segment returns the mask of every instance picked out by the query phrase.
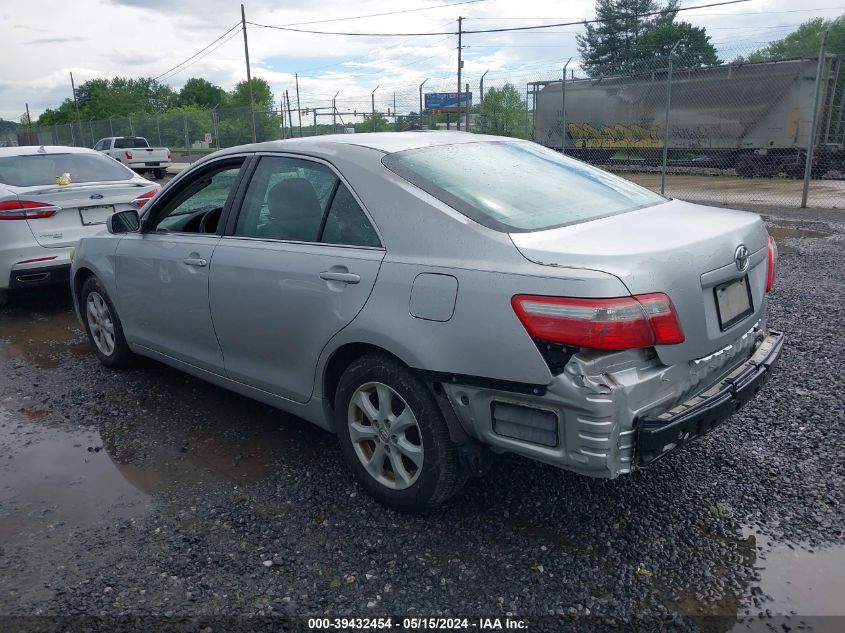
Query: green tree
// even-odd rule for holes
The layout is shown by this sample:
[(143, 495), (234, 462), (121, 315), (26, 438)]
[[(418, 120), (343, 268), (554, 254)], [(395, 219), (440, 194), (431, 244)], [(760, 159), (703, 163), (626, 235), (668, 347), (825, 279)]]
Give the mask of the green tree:
[(387, 119), (385, 115), (377, 111), (374, 116), (369, 116), (362, 122), (354, 124), (354, 127), (357, 133), (392, 131), (394, 125)]
[(221, 88), (202, 78), (189, 78), (179, 93), (179, 105), (184, 106), (196, 105), (205, 108), (210, 109), (219, 106), (225, 106), (228, 98), (227, 93)]
[(493, 87), (486, 91), (481, 109), (481, 115), (485, 121), (484, 128), (486, 133), (528, 139), (531, 133), (526, 104), (512, 84), (508, 83), (500, 88)]
[(676, 68), (690, 68), (709, 65), (716, 65), (721, 63), (716, 50), (710, 42), (710, 38), (703, 27), (696, 27), (687, 22), (671, 22), (658, 25), (648, 31), (641, 37), (636, 47), (641, 60), (645, 61), (652, 57), (666, 58), (675, 44), (679, 42), (673, 61)]
[[(252, 77), (252, 81), (253, 103), (256, 110), (267, 109), (272, 108), (273, 102), (273, 94), (269, 82), (262, 78), (256, 77)], [(230, 104), (235, 107), (247, 107), (250, 105), (248, 81), (244, 80), (237, 83), (232, 93), (230, 93)]]
[(0, 133), (9, 132), (13, 132), (17, 130), (19, 126), (17, 122), (6, 120), (0, 118)]
[[(658, 63), (662, 66), (665, 58), (675, 43), (681, 42), (676, 50), (675, 64), (679, 67), (693, 67), (720, 63), (716, 51), (703, 28), (695, 27), (687, 22), (676, 22), (679, 0), (670, 0), (662, 7), (654, 0), (597, 0), (596, 7), (597, 22), (585, 25), (585, 33), (576, 37), (584, 70), (591, 76), (622, 74), (646, 70)], [(662, 11), (655, 16), (646, 14)]]
[(756, 51), (745, 57), (741, 56), (735, 60), (739, 62), (747, 61), (751, 62), (790, 58), (811, 57), (817, 56), (820, 48), (822, 31), (829, 29), (827, 44), (827, 52), (834, 54), (845, 54), (845, 15), (831, 20), (820, 18), (811, 19), (803, 23), (794, 31), (782, 39), (771, 42), (765, 47)]

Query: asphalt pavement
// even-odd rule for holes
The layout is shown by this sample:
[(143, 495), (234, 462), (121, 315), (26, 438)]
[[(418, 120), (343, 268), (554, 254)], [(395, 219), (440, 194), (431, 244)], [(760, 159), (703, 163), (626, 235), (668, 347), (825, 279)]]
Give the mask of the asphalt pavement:
[[(99, 365), (72, 313), (69, 293), (61, 287), (19, 294), (0, 313), (0, 630), (115, 630), (279, 630), (291, 617), (365, 617), (450, 616), (471, 619), (490, 617), (525, 619), (528, 630), (845, 631), (845, 394), (841, 387), (845, 357), (845, 257), (845, 214), (770, 210), (766, 218), (782, 249), (779, 277), (770, 305), (770, 323), (789, 337), (774, 376), (758, 397), (714, 433), (644, 470), (614, 481), (592, 480), (513, 456), (498, 456), (486, 477), (472, 480), (458, 497), (433, 515), (411, 516), (388, 510), (371, 500), (350, 478), (333, 436), (295, 418), (147, 360), (128, 371), (111, 371)], [(309, 621), (298, 618), (287, 630), (307, 630)]]

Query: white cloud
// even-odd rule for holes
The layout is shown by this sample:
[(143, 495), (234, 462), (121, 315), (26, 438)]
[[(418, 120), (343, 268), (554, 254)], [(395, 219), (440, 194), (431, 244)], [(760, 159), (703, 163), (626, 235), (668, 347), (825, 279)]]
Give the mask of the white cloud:
[[(240, 20), (240, 1), (226, 0), (81, 0), (71, 3), (30, 0), (26, 12), (4, 17), (0, 28), (5, 54), (0, 61), (0, 117), (17, 118), (29, 102), (33, 116), (71, 96), (68, 72), (73, 71), (78, 84), (95, 77), (132, 76), (157, 76), (197, 52)], [(302, 106), (328, 105), (337, 91), (339, 106), (359, 111), (370, 108), (370, 93), (377, 85), (377, 108), (393, 107), (393, 92), (400, 110), (416, 109), (419, 83), (428, 77), (427, 89), (456, 90), (456, 40), (454, 36), (367, 38), (316, 35), (250, 27), (248, 31), (253, 74), (269, 80), (278, 99), (288, 89), (293, 99), (294, 73), (298, 71)], [(518, 4), (508, 0), (490, 0), (478, 3), (366, 19), (310, 25), (301, 28), (332, 31), (410, 32), (455, 30), (457, 15), (468, 17), (463, 26), (470, 30), (539, 23), (542, 18), (573, 21), (594, 16), (593, 0), (527, 0)], [(510, 79), (519, 84), (531, 79), (559, 77), (561, 63), (577, 53), (574, 35), (582, 29), (577, 25), (532, 32), (469, 34), (464, 37), (464, 78), (475, 91), (482, 72), (490, 70), (485, 82), (492, 86)], [(799, 23), (816, 16), (834, 17), (838, 10), (810, 10), (789, 0), (752, 0), (745, 3), (680, 13), (683, 18), (707, 29), (717, 46), (728, 52), (758, 48), (767, 40), (783, 36)], [(388, 5), (381, 0), (319, 0), (308, 3), (282, 3), (272, 0), (247, 0), (247, 21), (275, 25), (447, 4), (455, 0), (396, 0)], [(228, 40), (164, 80), (178, 89), (191, 76), (201, 76), (228, 89), (245, 77), (242, 34), (236, 29)]]

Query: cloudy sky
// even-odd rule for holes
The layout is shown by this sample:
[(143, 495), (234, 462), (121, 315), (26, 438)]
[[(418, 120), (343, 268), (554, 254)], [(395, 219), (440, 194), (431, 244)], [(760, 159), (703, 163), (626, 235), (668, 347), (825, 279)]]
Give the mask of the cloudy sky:
[[(223, 0), (29, 0), (21, 5), (4, 2), (0, 10), (0, 36), (6, 52), (0, 60), (0, 117), (18, 120), (28, 102), (34, 120), (46, 107), (54, 107), (71, 94), (68, 72), (72, 71), (77, 85), (91, 78), (116, 76), (154, 76), (177, 89), (190, 77), (203, 77), (228, 89), (245, 77), (242, 34), (239, 28), (217, 40), (240, 21), (240, 3)], [(415, 109), (419, 83), (428, 78), (426, 90), (456, 90), (457, 36), (356, 37), (305, 34), (250, 26), (248, 33), (253, 75), (268, 79), (278, 100), (286, 89), (294, 93), (294, 72), (298, 72), (303, 107), (327, 105), (338, 91), (338, 109), (369, 108), (371, 91), (377, 87), (377, 108), (392, 107), (394, 92), (399, 112)], [(457, 16), (465, 16), (464, 29), (471, 30), (571, 21), (594, 18), (594, 0), (478, 0), (456, 4), (459, 0), (360, 0), (351, 2), (340, 0), (246, 0), (247, 21), (265, 25), (303, 24), (294, 28), (330, 31), (381, 33), (455, 32)], [(559, 77), (561, 62), (577, 54), (575, 36), (583, 27), (568, 26), (539, 31), (475, 34), (464, 36), (465, 79), (475, 91), (482, 72), (489, 70), (485, 85)], [(682, 18), (706, 29), (725, 60), (760, 47), (770, 40), (784, 36), (807, 19), (819, 16), (834, 17), (845, 13), (845, 0), (751, 0), (737, 4), (681, 12)], [(405, 12), (353, 20), (339, 18), (399, 11)], [(709, 3), (714, 0), (682, 0), (683, 8)]]

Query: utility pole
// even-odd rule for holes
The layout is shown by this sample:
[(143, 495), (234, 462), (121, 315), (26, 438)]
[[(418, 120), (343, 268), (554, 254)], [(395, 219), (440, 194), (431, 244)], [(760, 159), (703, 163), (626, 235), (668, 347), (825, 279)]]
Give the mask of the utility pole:
[[(288, 91), (289, 90), (285, 90), (285, 96), (287, 104), (288, 120), (290, 125), (291, 135), (291, 139), (293, 136), (293, 121), (292, 117), (291, 104)], [(301, 137), (301, 131), (300, 135)], [(301, 130), (301, 126), (300, 129)]]
[(245, 56), (247, 76), (249, 96), (252, 131), (252, 140), (254, 144), (257, 140), (254, 109), (253, 88), (252, 89), (250, 62), (249, 58), (248, 43), (245, 15), (245, 9), (243, 4), (241, 4), (242, 24), (243, 37), (244, 41)]
[(32, 125), (31, 120), (29, 106), (27, 102), (26, 104), (26, 108), (27, 120), (28, 128), (31, 129)]
[(458, 113), (457, 130), (460, 131), (461, 105), (461, 99), (462, 81), (461, 77), (462, 69), (462, 23), (463, 17), (458, 17), (458, 48), (457, 46), (458, 55), (457, 84), (458, 108)]
[(299, 136), (302, 137), (302, 126), (301, 117), (302, 115), (300, 103), (300, 95), (298, 81), (298, 73), (295, 73), (295, 78), (297, 106), (298, 116)]
[(561, 125), (560, 135), (561, 133), (561, 154), (565, 153), (566, 125), (566, 120), (565, 107), (566, 103), (565, 94), (566, 87), (565, 85), (567, 68), (572, 58), (571, 56), (563, 67), (562, 74), (562, 84), (561, 88), (562, 96)]
[(336, 103), (336, 98), (339, 93), (339, 90), (334, 96), (332, 100), (332, 118), (333, 132), (337, 134), (336, 121), (337, 112)]
[(815, 146), (815, 139), (817, 131), (821, 87), (823, 82), (822, 75), (825, 71), (825, 59), (827, 39), (829, 30), (825, 29), (822, 34), (817, 69), (812, 120), (807, 150), (801, 204), (801, 208), (806, 208), (808, 199), (809, 185), (812, 174), (812, 170)]
[(83, 146), (84, 144), (84, 138), (80, 114), (75, 85), (73, 77), (72, 72), (70, 72), (70, 77), (75, 107), (77, 117), (77, 121), (80, 134), (80, 141)]
[(661, 179), (661, 195), (665, 194), (665, 181), (668, 157), (669, 126), (671, 103), (671, 89), (673, 64), (672, 59), (675, 51), (681, 42), (680, 40), (674, 44), (669, 53), (667, 82), (666, 93), (666, 101), (665, 124), (663, 144)]
[(469, 81), (465, 85), (465, 93), (467, 96), (466, 119), (465, 120), (465, 131), (470, 132), (470, 126), (471, 110), (470, 103), (468, 95), (469, 95)]
[(427, 77), (419, 86), (419, 126), (421, 131), (423, 127), (423, 96), (422, 89), (425, 84), (428, 80)]
[(373, 133), (376, 129), (375, 108), (374, 101), (374, 93), (378, 90), (379, 86), (378, 86), (371, 92), (371, 99), (372, 115), (371, 113)]

